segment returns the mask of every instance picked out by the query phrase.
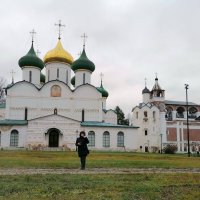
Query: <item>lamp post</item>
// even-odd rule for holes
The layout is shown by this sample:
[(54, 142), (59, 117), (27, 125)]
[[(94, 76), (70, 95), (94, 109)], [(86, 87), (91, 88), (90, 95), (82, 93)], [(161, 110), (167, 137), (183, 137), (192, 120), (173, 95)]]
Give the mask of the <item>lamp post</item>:
[(187, 135), (188, 149), (188, 157), (190, 157), (190, 144), (189, 129), (188, 114), (188, 92), (189, 84), (185, 84), (186, 96), (186, 102), (187, 116)]
[(161, 148), (160, 152), (162, 155), (162, 133), (160, 134), (161, 138)]

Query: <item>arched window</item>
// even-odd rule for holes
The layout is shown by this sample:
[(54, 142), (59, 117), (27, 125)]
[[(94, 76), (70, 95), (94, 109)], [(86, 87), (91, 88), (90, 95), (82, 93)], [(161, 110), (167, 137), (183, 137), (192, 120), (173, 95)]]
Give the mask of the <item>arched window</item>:
[(59, 77), (59, 69), (57, 69), (57, 80)]
[(196, 107), (190, 107), (189, 110), (189, 118), (196, 118), (197, 117), (197, 113), (198, 111)]
[(51, 97), (61, 97), (61, 87), (58, 85), (53, 85), (51, 88)]
[(57, 108), (54, 109), (54, 114), (57, 115)]
[(28, 110), (29, 109), (25, 108), (25, 114), (24, 119), (27, 120), (28, 116)]
[(93, 147), (95, 147), (95, 132), (93, 131), (89, 131), (88, 134), (88, 138), (89, 142), (88, 146)]
[(107, 131), (106, 130), (103, 134), (103, 147), (110, 147), (110, 133)]
[(182, 107), (178, 107), (176, 111), (177, 111), (177, 115), (176, 113), (177, 118), (184, 118), (184, 112), (186, 110)]
[(119, 132), (117, 135), (117, 147), (124, 147), (124, 133), (123, 132)]
[(29, 82), (32, 82), (32, 71), (29, 71)]
[(19, 135), (17, 130), (12, 130), (10, 136), (10, 146), (13, 147), (17, 147), (18, 145), (18, 143)]
[(148, 117), (147, 111), (144, 111), (144, 117)]
[(172, 120), (172, 116), (173, 108), (171, 106), (167, 106), (169, 107), (166, 107), (166, 114), (165, 118), (169, 121)]
[(138, 117), (139, 113), (137, 111), (136, 113), (136, 119), (138, 119)]
[(86, 76), (84, 72), (83, 74), (83, 84), (85, 84), (85, 80)]

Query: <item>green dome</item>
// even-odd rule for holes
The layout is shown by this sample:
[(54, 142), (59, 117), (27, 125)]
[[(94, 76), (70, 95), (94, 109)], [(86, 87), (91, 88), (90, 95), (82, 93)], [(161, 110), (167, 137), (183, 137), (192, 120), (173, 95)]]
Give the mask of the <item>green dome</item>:
[(72, 63), (71, 67), (73, 71), (78, 71), (76, 70), (83, 69), (88, 70), (92, 72), (95, 70), (95, 66), (93, 62), (88, 59), (85, 52), (85, 49), (83, 49), (81, 56), (75, 61)]
[(45, 75), (42, 73), (40, 73), (40, 81), (41, 83), (45, 83)]
[(40, 68), (42, 70), (44, 68), (44, 64), (43, 62), (36, 54), (33, 47), (33, 42), (32, 45), (28, 53), (24, 56), (19, 59), (18, 63), (21, 68), (28, 66), (34, 66)]
[(106, 97), (106, 99), (109, 95), (109, 94), (104, 88), (102, 84), (102, 82), (100, 87), (97, 87), (97, 89), (102, 95), (102, 97)]
[(74, 87), (75, 85), (75, 76), (73, 76), (71, 80), (71, 83)]

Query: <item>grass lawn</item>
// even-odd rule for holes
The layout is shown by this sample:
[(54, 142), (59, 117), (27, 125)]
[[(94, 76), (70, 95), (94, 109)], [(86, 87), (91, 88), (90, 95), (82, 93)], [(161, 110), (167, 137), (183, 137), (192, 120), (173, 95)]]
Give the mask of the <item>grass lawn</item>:
[(200, 174), (142, 174), (120, 175), (83, 175), (85, 174), (77, 175), (68, 174), (60, 175), (50, 175), (38, 175), (4, 176), (0, 176), (0, 199), (5, 200), (28, 200), (78, 200), (76, 199), (85, 200), (136, 200), (184, 200), (199, 200), (200, 194)]
[[(180, 155), (180, 154), (175, 155), (155, 154), (136, 153), (126, 152), (98, 152), (92, 151), (87, 158), (87, 167), (90, 168), (152, 168), (200, 168), (200, 157), (192, 157), (188, 158), (185, 154)], [(79, 159), (76, 152), (64, 152), (30, 151), (0, 151), (0, 168), (79, 168)]]

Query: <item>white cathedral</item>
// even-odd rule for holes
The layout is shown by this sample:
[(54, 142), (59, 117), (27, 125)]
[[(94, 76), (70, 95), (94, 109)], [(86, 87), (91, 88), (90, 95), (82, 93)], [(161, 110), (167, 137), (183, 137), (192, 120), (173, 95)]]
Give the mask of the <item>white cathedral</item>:
[[(133, 108), (130, 126), (122, 125), (118, 125), (116, 112), (106, 107), (106, 101), (109, 95), (104, 88), (101, 80), (100, 88), (92, 85), (91, 81), (95, 66), (93, 62), (89, 60), (86, 54), (85, 45), (83, 45), (83, 50), (79, 58), (74, 61), (71, 55), (64, 49), (59, 34), (59, 37), (55, 48), (47, 52), (42, 61), (35, 53), (33, 39), (30, 49), (26, 55), (20, 58), (18, 64), (22, 71), (22, 81), (10, 84), (5, 88), (6, 96), (5, 101), (0, 102), (0, 149), (14, 149), (18, 148), (29, 149), (52, 149), (74, 150), (76, 138), (79, 136), (79, 131), (85, 131), (90, 141), (89, 145), (90, 149), (103, 150), (131, 151), (148, 152), (160, 152), (165, 145), (170, 144), (177, 146), (178, 152), (187, 152), (187, 147), (186, 103), (182, 101), (169, 101), (165, 100), (165, 91), (160, 87), (157, 76), (151, 92), (146, 86), (142, 92), (143, 98), (143, 102)], [(189, 102), (189, 117), (191, 142), (190, 151), (200, 148), (200, 105)], [(44, 69), (46, 70), (45, 75), (40, 72)], [(73, 71), (75, 76), (70, 75)]]
[[(9, 149), (22, 148), (32, 149), (37, 148), (45, 149), (52, 148), (62, 148), (71, 150), (75, 149), (75, 143), (80, 131), (85, 131), (90, 141), (89, 145), (91, 149), (118, 150), (125, 150), (135, 151), (137, 148), (137, 133), (138, 127), (132, 126), (117, 125), (117, 114), (112, 110), (106, 108), (106, 101), (108, 97), (108, 92), (103, 88), (102, 80), (100, 87), (93, 86), (91, 82), (92, 74), (95, 69), (94, 63), (87, 58), (84, 44), (83, 50), (79, 58), (74, 61), (72, 56), (63, 48), (60, 35), (55, 48), (47, 52), (42, 61), (35, 53), (33, 40), (30, 49), (26, 55), (20, 58), (18, 64), (22, 71), (22, 81), (10, 84), (5, 88), (6, 94), (6, 98), (5, 102), (0, 104), (0, 147), (4, 149), (9, 148)], [(45, 68), (46, 72), (44, 76), (41, 72)], [(74, 77), (70, 76), (72, 71), (75, 73)]]

